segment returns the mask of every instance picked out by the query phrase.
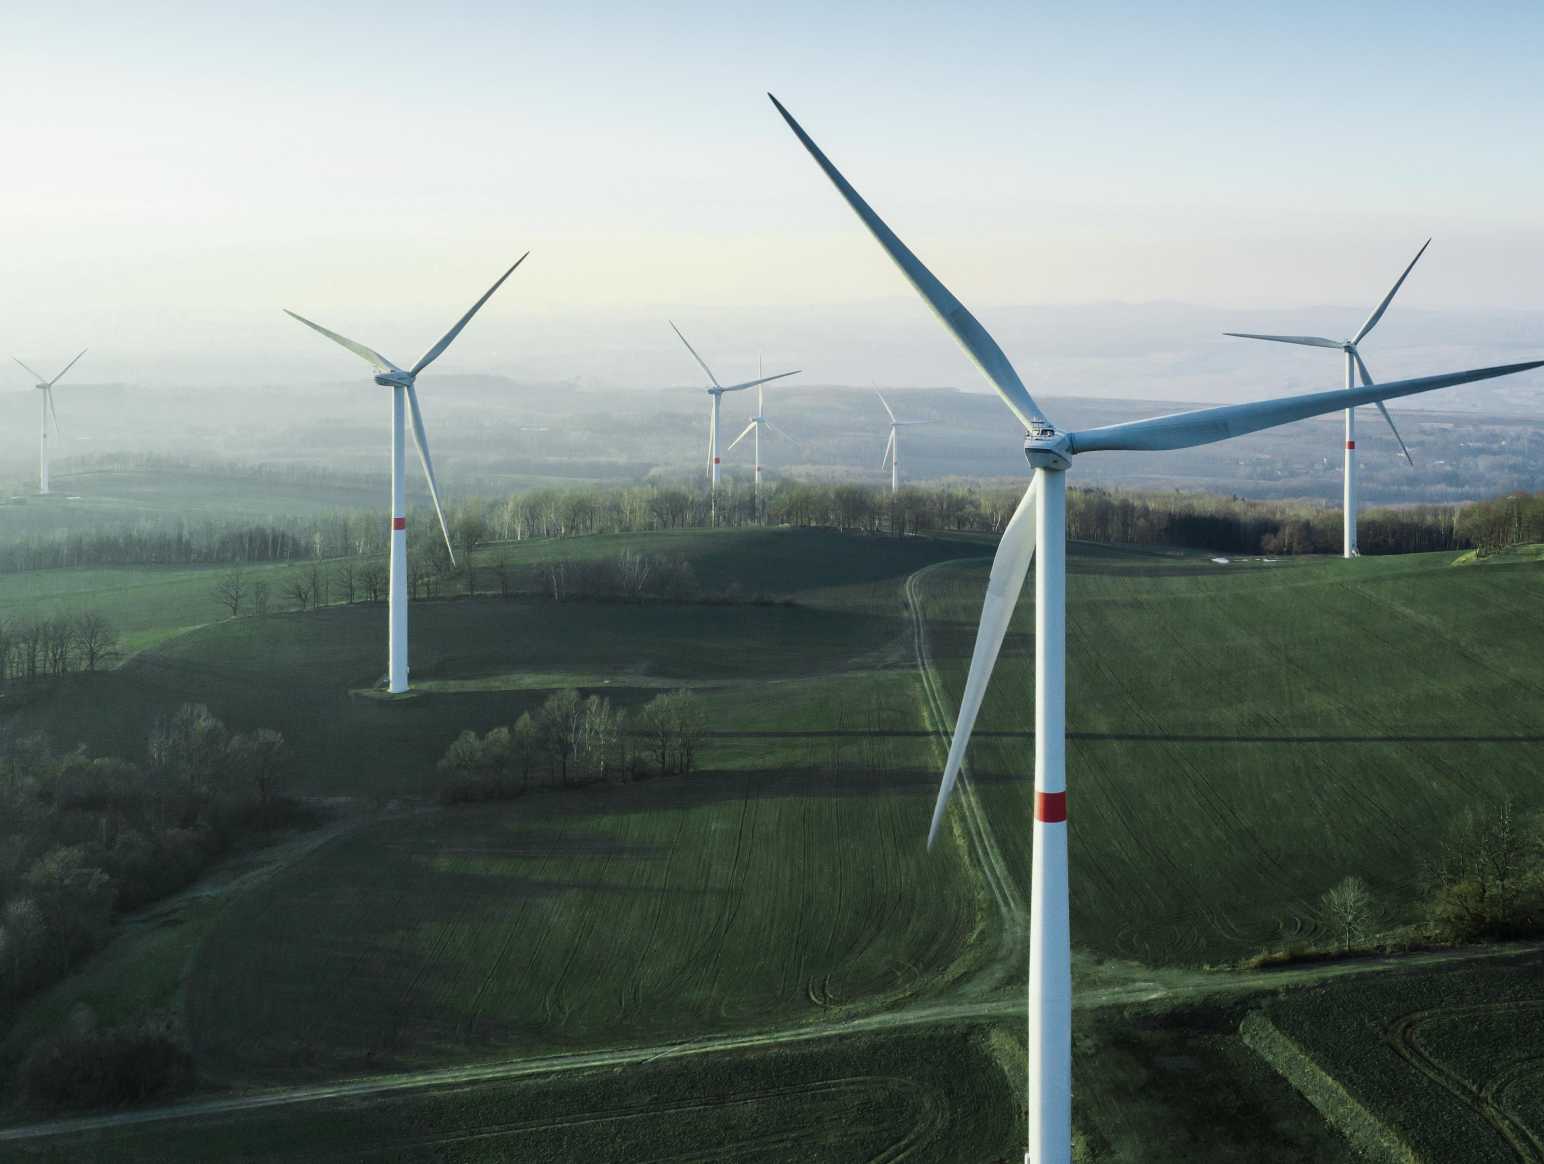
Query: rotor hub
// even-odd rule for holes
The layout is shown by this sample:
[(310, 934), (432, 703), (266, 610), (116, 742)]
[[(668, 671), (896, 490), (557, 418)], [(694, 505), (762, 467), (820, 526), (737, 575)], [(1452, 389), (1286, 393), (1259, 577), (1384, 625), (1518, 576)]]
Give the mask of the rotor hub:
[(399, 387), (408, 388), (412, 386), (413, 377), (407, 373), (399, 372), (382, 372), (374, 375), (374, 382), (378, 385), (384, 387)]

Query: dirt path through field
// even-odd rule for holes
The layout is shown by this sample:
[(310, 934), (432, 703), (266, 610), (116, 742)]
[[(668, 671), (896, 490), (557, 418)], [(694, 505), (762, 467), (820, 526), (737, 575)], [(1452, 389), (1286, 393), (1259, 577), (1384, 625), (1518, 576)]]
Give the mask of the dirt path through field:
[[(977, 870), (998, 911), (1000, 921), (997, 953), (984, 986), (1000, 986), (1013, 972), (1026, 947), (1028, 915), (970, 777), (968, 764), (962, 764), (955, 793), (956, 811)], [(933, 669), (919, 582), (930, 572), (981, 559), (969, 558), (934, 563), (908, 575), (902, 591), (912, 626), (914, 655), (931, 727), (938, 742), (937, 756), (941, 772), (956, 721)]]
[[(284, 1106), (478, 1084), (644, 1064), (671, 1059), (807, 1042), (847, 1035), (896, 1031), (921, 1026), (1024, 1019), (1026, 1001), (1016, 990), (992, 997), (916, 1004), (892, 1012), (811, 1023), (737, 1035), (715, 1036), (670, 1043), (489, 1061), (463, 1066), (383, 1075), (259, 1091), (127, 1111), (0, 1128), (0, 1143), (41, 1139), (165, 1121), (215, 1117)], [(1544, 942), (1491, 949), (1471, 949), (1349, 961), (1287, 970), (1242, 972), (1166, 971), (1161, 982), (1146, 980), (1074, 992), (1074, 1009), (1087, 1010), (1158, 1000), (1178, 1002), (1206, 997), (1266, 992), (1342, 976), (1433, 967), (1544, 950)]]

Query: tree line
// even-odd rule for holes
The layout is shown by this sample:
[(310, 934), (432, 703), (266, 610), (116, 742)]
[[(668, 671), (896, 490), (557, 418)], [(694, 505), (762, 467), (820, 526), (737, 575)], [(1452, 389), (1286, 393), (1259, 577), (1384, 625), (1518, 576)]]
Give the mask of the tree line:
[[(115, 915), (143, 907), (192, 882), (215, 859), (245, 837), (292, 821), (299, 807), (282, 792), (291, 759), (281, 734), (267, 729), (234, 734), (204, 706), (189, 704), (151, 724), (141, 758), (91, 756), (84, 746), (60, 751), (44, 735), (0, 735), (0, 1003), (6, 1007), (59, 979), (107, 940)], [(182, 1052), (136, 1030), (51, 1035), (34, 1047), (22, 1064), (20, 1080), (24, 1097), (41, 1107), (117, 1102), (135, 1095), (103, 1094), (104, 1081), (141, 1088), (154, 1082), (144, 1073), (159, 1062), (167, 1071), (186, 1059)], [(125, 1064), (103, 1060), (108, 1053), (150, 1057)], [(81, 1052), (82, 1038), (94, 1050)]]
[(465, 730), (449, 746), (438, 764), (440, 801), (447, 803), (509, 799), (539, 787), (570, 788), (593, 783), (639, 780), (656, 775), (689, 775), (695, 768), (706, 721), (697, 697), (684, 689), (658, 695), (640, 708), (631, 727), (626, 712), (613, 706), (608, 698), (567, 689), (551, 694), (534, 712), (524, 711), (511, 727), (496, 727), (483, 734)]
[(97, 611), (88, 610), (75, 614), (59, 614), (33, 618), (0, 618), (0, 686), (58, 677), (77, 671), (91, 672), (119, 658), (118, 635), (111, 622)]
[[(715, 499), (704, 486), (655, 482), (628, 486), (588, 485), (563, 489), (536, 489), (499, 498), (472, 497), (451, 505), (446, 516), (459, 557), (488, 541), (511, 542), (609, 533), (776, 524), (898, 536), (928, 531), (1000, 533), (1022, 496), (1023, 486), (941, 482), (909, 486), (894, 494), (881, 486), (784, 480), (766, 484), (759, 495), (742, 481), (724, 481)], [(331, 513), (261, 523), (214, 520), (66, 531), (10, 539), (0, 544), (0, 572), (101, 565), (217, 565), (315, 561), (386, 554), (389, 531), (378, 511), (338, 510)], [(1204, 549), (1241, 554), (1336, 553), (1341, 543), (1340, 509), (1305, 502), (1257, 501), (1199, 493), (1120, 490), (1092, 487), (1068, 490), (1068, 536), (1095, 542)], [(1367, 554), (1496, 548), (1517, 542), (1544, 541), (1544, 493), (1517, 493), (1478, 503), (1369, 508), (1359, 518), (1359, 541)], [(409, 519), (410, 568), (421, 590), (438, 585), (450, 565), (433, 512), (420, 507)]]
[(1411, 871), (1419, 892), (1412, 921), (1393, 925), (1388, 911), (1362, 876), (1348, 875), (1324, 892), (1318, 902), (1317, 917), (1324, 939), (1305, 941), (1263, 952), (1247, 962), (1254, 966), (1423, 945), (1449, 945), (1544, 936), (1544, 812), (1525, 817), (1509, 798), (1490, 805), (1467, 809), (1452, 823), (1433, 855)]

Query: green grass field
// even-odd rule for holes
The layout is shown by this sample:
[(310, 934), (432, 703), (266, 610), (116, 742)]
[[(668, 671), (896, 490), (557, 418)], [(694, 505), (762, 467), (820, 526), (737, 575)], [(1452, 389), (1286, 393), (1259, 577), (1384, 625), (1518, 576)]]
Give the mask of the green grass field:
[(1544, 972), (1544, 961), (1537, 952), (1442, 970), (1331, 984), (1300, 992), (1266, 1008), (1272, 1023), (1300, 1046), (1385, 1129), (1386, 1138), (1404, 1143), (1417, 1159), (1484, 1163), (1544, 1158)]
[[(189, 699), (206, 702), (235, 727), (278, 726), (303, 758), (294, 789), (391, 807), (293, 866), (191, 918), (192, 942), (149, 931), (108, 947), (77, 981), (37, 1001), (18, 1029), (37, 1030), (132, 964), (133, 997), (178, 1005), (206, 1083), (271, 1084), (824, 1022), (929, 1000), (1021, 992), (1022, 952), (1000, 945), (1004, 925), (962, 827), (931, 856), (922, 847), (938, 766), (902, 585), (915, 572), (930, 651), (951, 712), (971, 649), (990, 545), (965, 540), (882, 539), (782, 530), (692, 532), (484, 547), (477, 565), (613, 556), (625, 547), (688, 558), (705, 589), (789, 597), (775, 605), (617, 604), (481, 597), (413, 605), (415, 701), (395, 705), (357, 696), (383, 669), (384, 608), (360, 606), (220, 622), (171, 636), (169, 611), (135, 597), (164, 638), (111, 673), (79, 677), (15, 712), (18, 724), (136, 755), (151, 717)], [(1388, 921), (1404, 911), (1413, 858), (1466, 803), (1507, 793), (1539, 807), (1543, 565), (1522, 558), (1451, 570), (1452, 556), (1265, 562), (1075, 546), (1069, 560), (1069, 701), (1074, 943), (1086, 954), (1158, 966), (1226, 962), (1282, 937), (1312, 932), (1317, 895), (1349, 872), (1367, 878)], [(1087, 1160), (1168, 1159), (1138, 1150), (1169, 1123), (1216, 1118), (1230, 1148), (1207, 1159), (1337, 1159), (1310, 1111), (1209, 1013), (1181, 1020), (1134, 1016), (1129, 1029), (1079, 1019), (1079, 1118)], [(699, 774), (452, 809), (414, 807), (435, 788), (434, 762), (457, 731), (508, 722), (555, 687), (576, 686), (630, 705), (679, 684), (696, 690), (711, 718)], [(1022, 897), (1029, 867), (1030, 588), (979, 723), (971, 764), (993, 843)], [(534, 1124), (504, 1125), (479, 1105), (508, 1097), (497, 1088), (439, 1108), (436, 1094), (401, 1099), (378, 1119), (455, 1124), (456, 1145), (433, 1134), (402, 1158), (493, 1158), (515, 1143), (550, 1153)], [(230, 1134), (272, 1135), (279, 1159), (322, 1132), (294, 1114), (231, 1118)], [(559, 1105), (621, 1145), (646, 1116), (598, 1117), (583, 1086)], [(662, 1108), (701, 1082), (654, 1074)], [(806, 1108), (811, 1127), (838, 1127), (841, 1098)], [(18, 604), (57, 600), (72, 572), (59, 572)], [(147, 1131), (119, 1140), (129, 1160), (153, 1142)], [(883, 1088), (852, 1103), (898, 1113)], [(737, 1128), (740, 1117), (715, 1108), (703, 1127)], [(683, 1142), (678, 1160), (720, 1158)], [(742, 1158), (776, 1151), (752, 1137)]]
[(554, 1078), (464, 1085), (410, 1093), (318, 1101), (295, 1108), (255, 1111), (72, 1136), (38, 1143), (0, 1144), (9, 1159), (35, 1161), (187, 1162), (226, 1159), (329, 1161), (357, 1160), (566, 1163), (578, 1160), (645, 1160), (660, 1164), (696, 1164), (729, 1160), (775, 1164), (793, 1160), (822, 1164), (988, 1164), (1009, 1159), (1018, 1136), (1019, 1107), (981, 1032), (947, 1029), (922, 1035), (843, 1038), (788, 1047), (568, 1074)]
[[(1074, 943), (1095, 952), (1153, 963), (1227, 962), (1272, 942), (1313, 932), (1318, 895), (1348, 873), (1366, 877), (1392, 921), (1400, 918), (1418, 862), (1458, 811), (1475, 802), (1513, 795), (1522, 808), (1544, 807), (1544, 680), (1537, 663), (1544, 655), (1544, 567), (1532, 562), (1449, 570), (1451, 555), (1216, 564), (1203, 555), (1166, 556), (1075, 546), (1068, 565), (1068, 771)], [(1028, 588), (983, 709), (971, 761), (1010, 869), (1023, 876), (1029, 868), (1032, 679), (1031, 600)], [(982, 566), (968, 565), (927, 574), (922, 588), (936, 662), (954, 702), (964, 681), (984, 579)]]

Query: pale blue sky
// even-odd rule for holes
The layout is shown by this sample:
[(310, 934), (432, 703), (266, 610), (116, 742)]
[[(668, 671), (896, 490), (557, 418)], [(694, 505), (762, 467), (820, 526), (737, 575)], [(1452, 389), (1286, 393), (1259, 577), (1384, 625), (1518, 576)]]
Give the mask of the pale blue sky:
[(1544, 307), (1544, 152), (1540, 148), (1540, 3), (788, 4), (764, 5), (254, 4), (231, 16), (205, 4), (57, 4), (8, 13), (0, 60), (8, 113), (0, 127), (0, 343), (41, 359), (91, 341), (116, 373), (191, 352), (312, 360), (319, 374), (340, 369), (278, 314), (287, 305), (410, 359), (512, 259), (529, 246), (533, 259), (446, 361), (513, 372), (557, 320), (639, 320), (667, 312), (898, 305), (909, 294), (776, 117), (762, 93), (773, 89), (891, 223), (972, 306), (1171, 301), (1259, 308), (1371, 303), (1428, 233), (1439, 239), (1400, 301), (1413, 307)]

